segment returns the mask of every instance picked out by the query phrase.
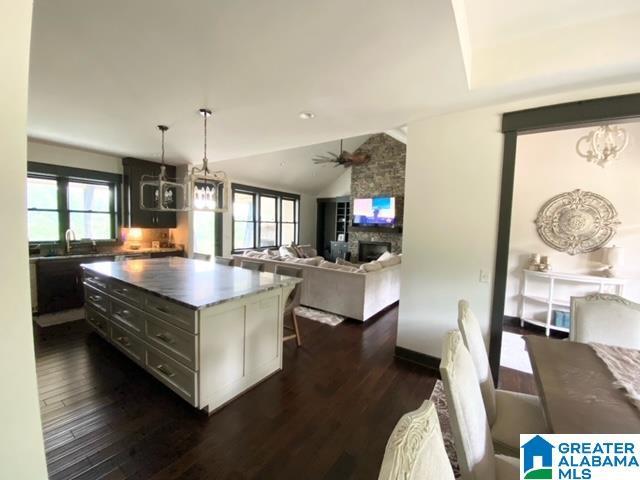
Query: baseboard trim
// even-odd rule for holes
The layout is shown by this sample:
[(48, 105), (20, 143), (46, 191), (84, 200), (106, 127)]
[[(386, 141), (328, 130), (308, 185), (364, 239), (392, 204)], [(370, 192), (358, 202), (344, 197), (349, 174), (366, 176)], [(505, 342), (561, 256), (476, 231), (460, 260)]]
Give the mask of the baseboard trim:
[(439, 367), (441, 359), (430, 355), (418, 352), (398, 346), (395, 346), (395, 356), (396, 358), (423, 366), (439, 374)]

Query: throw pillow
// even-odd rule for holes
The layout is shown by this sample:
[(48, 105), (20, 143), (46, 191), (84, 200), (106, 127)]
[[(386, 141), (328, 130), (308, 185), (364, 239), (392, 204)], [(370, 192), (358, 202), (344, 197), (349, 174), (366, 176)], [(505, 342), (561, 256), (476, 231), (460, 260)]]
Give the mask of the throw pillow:
[(316, 257), (312, 258), (286, 258), (284, 261), (288, 263), (300, 264), (305, 265), (318, 266), (320, 262), (322, 259), (322, 257)]
[(296, 251), (290, 246), (281, 246), (279, 249), (279, 254), (281, 257), (298, 258), (300, 258), (299, 257)]
[(385, 251), (377, 260), (379, 261), (386, 260), (394, 256), (395, 255), (388, 251)]
[(297, 246), (298, 250), (302, 253), (303, 258), (309, 258), (316, 257), (317, 255), (317, 250), (310, 245), (299, 245)]
[(367, 272), (381, 271), (383, 267), (381, 263), (375, 260), (364, 264), (359, 267), (360, 270), (369, 273)]
[(335, 262), (336, 264), (340, 265), (344, 265), (352, 267), (359, 268), (359, 265), (356, 264), (348, 261), (342, 258), (338, 257)]
[(384, 268), (389, 267), (395, 265), (397, 265), (401, 263), (401, 258), (399, 255), (393, 254), (389, 254), (384, 259), (382, 255), (377, 261), (381, 263)]
[(341, 265), (340, 265), (322, 260), (318, 266), (321, 268), (323, 268), (335, 270), (349, 272), (353, 273), (357, 272), (357, 268)]

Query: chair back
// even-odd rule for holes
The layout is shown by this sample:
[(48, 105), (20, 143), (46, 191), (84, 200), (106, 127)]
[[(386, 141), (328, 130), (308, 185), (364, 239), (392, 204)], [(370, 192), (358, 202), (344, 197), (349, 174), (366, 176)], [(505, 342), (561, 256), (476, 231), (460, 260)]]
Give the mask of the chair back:
[(640, 349), (640, 304), (634, 303), (620, 296), (609, 294), (595, 294), (582, 297), (571, 297), (571, 317), (570, 340), (583, 343), (599, 343), (627, 348)]
[(211, 258), (212, 256), (208, 254), (197, 253), (193, 253), (192, 256), (192, 258), (196, 260), (211, 261)]
[(395, 427), (387, 443), (381, 469), (378, 480), (454, 480), (454, 475), (444, 445), (443, 439), (435, 406), (431, 401), (427, 400), (416, 410), (402, 416)]
[(480, 325), (477, 319), (471, 310), (469, 304), (466, 300), (460, 300), (458, 304), (458, 326), (466, 347), (471, 355), (480, 384), (481, 391), (489, 425), (493, 425), (497, 416), (496, 409), (495, 388), (487, 353)]
[[(278, 275), (281, 275), (299, 278), (303, 278), (303, 269), (299, 268), (292, 267), (288, 265), (279, 265), (279, 264), (275, 266), (274, 273)], [(301, 289), (301, 283), (297, 283), (294, 289), (291, 293), (285, 305), (285, 316), (288, 311), (297, 306), (300, 305)]]
[(233, 266), (235, 261), (231, 258), (216, 256), (214, 260), (216, 264), (224, 265), (227, 266)]
[(252, 261), (242, 260), (240, 266), (245, 269), (263, 272), (265, 267), (264, 263)]
[(463, 480), (484, 480), (496, 478), (496, 467), (491, 433), (488, 423), (478, 379), (473, 361), (470, 354), (464, 345), (462, 337), (459, 331), (451, 331), (445, 336), (440, 371), (445, 390), (456, 450)]

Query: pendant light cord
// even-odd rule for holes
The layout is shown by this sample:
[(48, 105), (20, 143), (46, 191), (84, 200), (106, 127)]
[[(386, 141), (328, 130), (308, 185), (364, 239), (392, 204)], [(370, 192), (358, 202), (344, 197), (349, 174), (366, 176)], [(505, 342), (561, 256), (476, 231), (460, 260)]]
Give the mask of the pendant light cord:
[(207, 173), (209, 172), (208, 168), (207, 147), (207, 120), (208, 116), (205, 112), (204, 117), (204, 153), (203, 162), (204, 172)]

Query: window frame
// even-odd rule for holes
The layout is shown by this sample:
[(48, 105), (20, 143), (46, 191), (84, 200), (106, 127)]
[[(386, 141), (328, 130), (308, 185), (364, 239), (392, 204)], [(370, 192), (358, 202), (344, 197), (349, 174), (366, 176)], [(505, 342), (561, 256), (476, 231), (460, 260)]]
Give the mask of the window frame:
[[(300, 236), (300, 195), (292, 193), (272, 190), (234, 183), (231, 190), (232, 204), (231, 232), (232, 250), (234, 254), (250, 250), (263, 249), (267, 248), (272, 249), (282, 247), (282, 223), (294, 224), (294, 243), (298, 243)], [(271, 221), (261, 221), (260, 216), (261, 196), (275, 198), (276, 218), (276, 236), (275, 245), (271, 246), (261, 246), (261, 223), (275, 223)], [(251, 195), (253, 199), (252, 212), (253, 210), (253, 217), (251, 221), (240, 220), (236, 220), (233, 208), (236, 193)], [(236, 221), (240, 222), (253, 223), (253, 245), (249, 247), (236, 248), (235, 241), (235, 227)], [(294, 222), (282, 222), (282, 200), (294, 201)]]
[(70, 213), (75, 212), (91, 213), (91, 210), (69, 210), (68, 188), (69, 182), (97, 185), (107, 185), (110, 191), (109, 212), (95, 212), (97, 213), (110, 213), (110, 239), (94, 239), (97, 244), (115, 244), (119, 242), (118, 233), (122, 223), (122, 176), (118, 174), (35, 162), (28, 162), (27, 169), (27, 178), (39, 178), (56, 180), (58, 189), (58, 209), (35, 209), (27, 208), (27, 211), (58, 211), (58, 240), (36, 241), (29, 241), (29, 245), (63, 245), (65, 241), (65, 233), (70, 225)]

